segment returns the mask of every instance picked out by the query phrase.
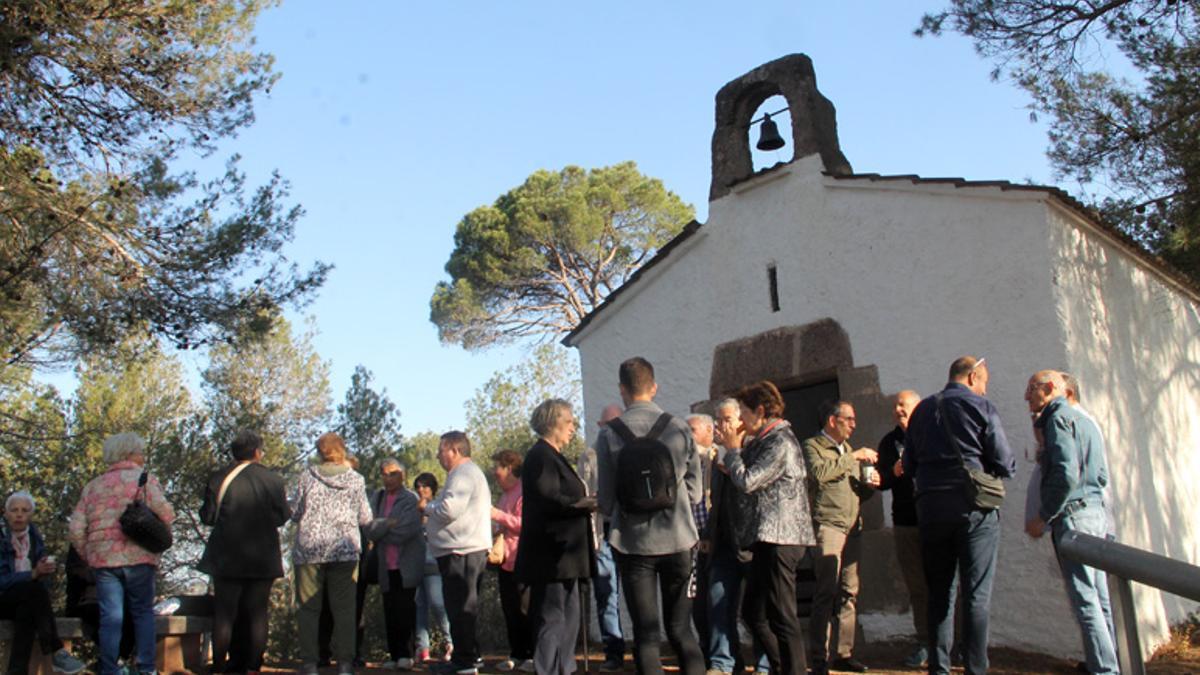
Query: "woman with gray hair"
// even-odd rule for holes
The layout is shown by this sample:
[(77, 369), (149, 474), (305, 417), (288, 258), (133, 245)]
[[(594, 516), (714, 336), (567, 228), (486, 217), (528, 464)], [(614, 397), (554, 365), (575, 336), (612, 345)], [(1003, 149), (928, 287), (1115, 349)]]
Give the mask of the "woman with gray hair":
[[(139, 480), (145, 469), (145, 441), (136, 433), (122, 433), (111, 436), (104, 441), (102, 451), (107, 470), (86, 485), (70, 519), (70, 542), (94, 571), (100, 615), (100, 655), (101, 675), (119, 672), (117, 662), (126, 602), (129, 606), (137, 645), (137, 670), (143, 673), (155, 673), (156, 644), (153, 606), (155, 595), (155, 577), (159, 556), (146, 550), (125, 536), (118, 522), (126, 507), (139, 491)], [(175, 518), (174, 511), (165, 498), (158, 480), (148, 474), (143, 501), (168, 527)]]
[(13, 621), (13, 626), (8, 673), (27, 673), (34, 637), (38, 640), (42, 654), (51, 655), (53, 668), (56, 672), (73, 674), (82, 671), (85, 665), (67, 651), (58, 636), (49, 591), (43, 580), (57, 572), (57, 564), (52, 556), (47, 556), (44, 539), (32, 521), (35, 504), (33, 497), (27, 491), (16, 491), (5, 501), (4, 524), (0, 526), (0, 618)]
[(416, 622), (416, 594), (418, 585), (423, 581), (426, 546), (423, 536), (417, 495), (406, 488), (406, 469), (397, 459), (388, 456), (380, 464), (380, 475), (383, 486), (369, 498), (374, 519), (362, 530), (374, 546), (367, 555), (371, 557), (368, 567), (374, 566), (382, 598), (387, 648), (390, 658), (383, 669), (411, 670), (413, 666), (413, 641)]
[(574, 436), (577, 426), (570, 404), (562, 399), (547, 399), (532, 412), (530, 424), (539, 439), (526, 454), (521, 473), (522, 497), (522, 533), (518, 542), (515, 572), (517, 580), (530, 586), (529, 611), (535, 646), (533, 662), (537, 673), (565, 675), (575, 670), (575, 646), (580, 624), (580, 579), (587, 579), (595, 565), (590, 513), (596, 509), (596, 498), (588, 495), (586, 486), (561, 452)]

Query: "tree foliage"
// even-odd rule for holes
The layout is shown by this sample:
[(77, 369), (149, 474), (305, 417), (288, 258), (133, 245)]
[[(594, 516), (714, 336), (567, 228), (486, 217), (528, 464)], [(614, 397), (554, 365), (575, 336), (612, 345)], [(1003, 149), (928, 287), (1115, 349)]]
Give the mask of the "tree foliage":
[[(503, 449), (515, 450), (523, 454), (536, 439), (529, 422), (532, 411), (540, 403), (549, 398), (559, 398), (570, 402), (576, 417), (582, 416), (581, 383), (578, 365), (574, 355), (561, 346), (552, 343), (540, 345), (531, 350), (528, 360), (498, 372), (475, 392), (473, 397), (466, 404), (467, 431), (477, 458), (486, 465), (491, 455)], [(578, 435), (564, 452), (574, 460), (582, 448), (582, 439)]]
[(248, 51), (254, 21), (267, 2), (256, 0), (215, 0), (199, 3), (158, 0), (10, 0), (0, 4), (0, 364), (43, 366), (68, 363), (97, 347), (113, 347), (133, 328), (145, 328), (181, 348), (210, 344), (239, 331), (268, 328), (251, 320), (263, 310), (287, 303), (302, 303), (323, 281), (328, 268), (319, 263), (303, 271), (281, 254), (302, 211), (283, 205), (287, 185), (277, 176), (252, 191), (232, 159), (224, 176), (203, 182), (190, 172), (172, 176), (168, 167), (183, 148), (211, 152), (216, 141), (252, 121), (252, 96), (272, 84), (271, 57)]
[(115, 433), (131, 431), (140, 434), (147, 442), (147, 465), (161, 481), (168, 499), (177, 509), (176, 544), (164, 557), (162, 569), (170, 575), (193, 564), (198, 532), (191, 524), (199, 499), (196, 481), (211, 467), (211, 455), (202, 450), (208, 445), (201, 432), (202, 417), (195, 408), (178, 359), (164, 353), (157, 340), (143, 333), (132, 335), (113, 349), (91, 354), (77, 367), (78, 385), (70, 401), (63, 401), (52, 388), (31, 383), (7, 404), (24, 410), (22, 415), (39, 418), (37, 428), (48, 435), (22, 446), (13, 434), (4, 435), (4, 455), (0, 460), (0, 481), (11, 489), (29, 489), (39, 503), (37, 519), (52, 546), (61, 550), (66, 540), (66, 520), (86, 483), (106, 470), (101, 450), (104, 439)]
[(202, 373), (206, 407), (211, 420), (211, 433), (215, 447), (225, 450), (239, 428), (251, 428), (263, 436), (265, 456), (264, 463), (288, 475), (312, 452), (317, 437), (328, 429), (332, 399), (329, 378), (329, 364), (321, 359), (313, 344), (315, 330), (311, 325), (302, 333), (294, 336), (290, 323), (280, 316), (270, 320), (271, 327), (265, 335), (247, 333), (230, 344), (217, 345), (211, 350), (209, 367)]
[(492, 205), (479, 207), (463, 217), (456, 229), (455, 247), (445, 268), (452, 279), (437, 284), (431, 300), (431, 319), (438, 327), (441, 340), (474, 349), (529, 336), (551, 337), (570, 330), (694, 217), (694, 210), (658, 180), (642, 175), (632, 161), (588, 171), (573, 165), (558, 171), (537, 170), (521, 185), (500, 196)]
[(972, 38), (979, 52), (997, 63), (993, 76), (1010, 78), (1031, 93), (1033, 110), (1050, 116), (1050, 159), (1058, 175), (1080, 181), (1100, 214), (1195, 278), (1200, 278), (1200, 3), (1196, 0), (1022, 0), (1004, 3), (991, 0), (952, 0), (947, 9), (924, 17), (916, 34), (938, 34), (948, 28)]
[(408, 473), (408, 487), (412, 487), (412, 482), (420, 473), (429, 472), (436, 476), (440, 485), (444, 485), (446, 473), (437, 461), (437, 454), (441, 433), (432, 431), (423, 431), (407, 438), (401, 460), (406, 466)]
[(362, 365), (357, 365), (343, 403), (338, 404), (334, 428), (343, 438), (360, 463), (359, 470), (369, 481), (373, 479), (380, 462), (387, 457), (399, 457), (404, 445), (404, 439), (400, 431), (399, 410), (388, 397), (386, 388), (378, 391), (372, 388), (373, 374)]

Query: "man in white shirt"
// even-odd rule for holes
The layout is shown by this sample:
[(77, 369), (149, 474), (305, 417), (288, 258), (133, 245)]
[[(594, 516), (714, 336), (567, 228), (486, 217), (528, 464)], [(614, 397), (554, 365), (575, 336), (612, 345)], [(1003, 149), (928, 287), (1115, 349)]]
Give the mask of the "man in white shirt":
[(432, 502), (420, 501), (418, 506), (426, 516), (427, 545), (437, 562), (442, 579), (446, 611), (449, 619), (454, 650), (451, 662), (440, 669), (444, 672), (459, 675), (477, 675), (476, 662), (479, 657), (476, 627), (479, 601), (478, 588), (486, 563), (486, 552), (491, 546), (491, 494), (485, 475), (471, 459), (471, 447), (467, 436), (462, 431), (452, 431), (441, 435), (438, 452), (438, 461), (447, 472), (446, 484)]

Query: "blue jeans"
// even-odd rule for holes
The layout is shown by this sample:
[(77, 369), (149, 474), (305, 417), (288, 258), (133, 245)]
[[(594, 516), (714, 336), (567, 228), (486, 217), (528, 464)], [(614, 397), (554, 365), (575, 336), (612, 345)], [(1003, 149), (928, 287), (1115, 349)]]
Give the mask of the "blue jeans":
[[(1082, 641), (1089, 672), (1102, 675), (1119, 673), (1119, 666), (1106, 615), (1111, 617), (1111, 609), (1109, 605), (1106, 574), (1102, 571), (1058, 556), (1058, 560), (1068, 597), (1081, 631)], [(1105, 538), (1107, 527), (1106, 516), (1102, 506), (1089, 505), (1072, 514), (1058, 518), (1052, 523), (1052, 537), (1057, 551), (1058, 542), (1069, 531), (1075, 531), (1101, 538)]]
[(117, 662), (124, 619), (124, 610), (127, 602), (131, 613), (137, 648), (137, 669), (143, 673), (155, 672), (156, 641), (154, 608), (156, 567), (148, 564), (130, 566), (95, 569), (96, 591), (100, 614), (99, 634), (101, 675), (112, 675), (118, 672)]
[(437, 572), (425, 574), (422, 581), (417, 590), (416, 642), (418, 650), (426, 650), (431, 648), (429, 628), (432, 620), (433, 627), (437, 628), (451, 645), (450, 630), (443, 598), (441, 576)]
[(961, 521), (924, 523), (919, 526), (922, 546), (922, 555), (929, 596), (928, 619), (930, 638), (928, 672), (932, 675), (942, 675), (950, 673), (950, 653), (953, 637), (956, 579), (961, 576), (963, 593), (962, 641), (967, 675), (981, 675), (988, 670), (987, 646), (990, 599), (994, 577), (1000, 532), (998, 511), (969, 511)]
[(619, 574), (613, 557), (612, 550), (607, 541), (602, 537), (596, 555), (597, 574), (592, 580), (598, 621), (606, 659), (620, 660), (624, 658), (625, 644), (620, 621), (619, 598)]
[[(731, 673), (739, 663), (740, 641), (738, 633), (738, 620), (745, 593), (750, 564), (738, 561), (736, 553), (727, 546), (721, 545), (713, 550), (709, 562), (708, 616), (710, 623), (709, 641), (706, 646), (710, 669)], [(756, 641), (754, 645), (757, 662), (754, 671), (769, 672), (769, 663), (764, 652)]]

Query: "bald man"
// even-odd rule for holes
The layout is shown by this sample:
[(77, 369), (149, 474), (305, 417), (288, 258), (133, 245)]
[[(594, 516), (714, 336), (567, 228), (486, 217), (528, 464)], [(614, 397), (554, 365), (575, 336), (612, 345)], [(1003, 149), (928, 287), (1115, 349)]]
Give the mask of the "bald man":
[[(592, 580), (597, 616), (605, 652), (605, 661), (600, 667), (600, 672), (620, 672), (623, 668), (625, 642), (620, 624), (619, 601), (619, 576), (608, 541), (608, 520), (598, 512), (593, 515), (597, 550), (597, 573)], [(596, 495), (598, 487), (596, 451), (593, 447), (587, 447), (579, 456), (577, 472), (588, 488), (589, 495)], [(621, 415), (623, 409), (619, 404), (614, 403), (604, 406), (596, 425), (602, 429), (613, 419)]]
[(913, 483), (911, 476), (904, 473), (902, 459), (905, 449), (905, 436), (910, 415), (920, 402), (920, 395), (914, 390), (902, 390), (893, 397), (893, 411), (896, 427), (882, 438), (878, 446), (881, 484), (879, 490), (891, 490), (894, 542), (897, 559), (910, 599), (917, 645), (904, 662), (905, 667), (920, 668), (926, 664), (928, 653), (926, 646), (928, 642), (927, 603), (928, 594), (923, 571)]
[(1006, 480), (1015, 474), (1016, 466), (997, 409), (986, 397), (990, 374), (984, 359), (966, 355), (952, 362), (946, 387), (940, 392), (923, 400), (910, 415), (902, 464), (904, 473), (910, 475), (921, 498), (917, 503), (922, 561), (928, 587), (929, 675), (947, 675), (950, 671), (950, 648), (952, 640), (956, 576), (962, 588), (964, 658), (967, 675), (986, 673), (990, 602), (1000, 538), (999, 509), (979, 505), (969, 496), (964, 467)]
[[(1108, 529), (1104, 498), (1108, 475), (1103, 438), (1094, 421), (1068, 402), (1063, 374), (1052, 370), (1042, 370), (1031, 376), (1025, 394), (1030, 412), (1038, 415), (1033, 427), (1041, 436), (1043, 445), (1039, 463), (1042, 471), (1040, 508), (1037, 517), (1027, 524), (1027, 533), (1038, 538), (1049, 525), (1056, 546), (1063, 536), (1072, 531), (1104, 538)], [(1080, 628), (1088, 671), (1095, 674), (1114, 674), (1119, 672), (1117, 657), (1105, 617), (1111, 609), (1106, 606), (1108, 598), (1100, 589), (1107, 584), (1103, 571), (1057, 556), (1068, 597)]]

